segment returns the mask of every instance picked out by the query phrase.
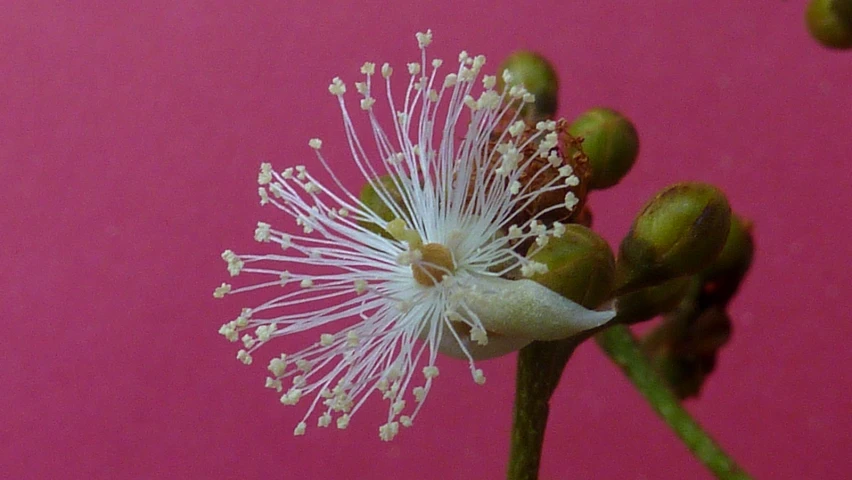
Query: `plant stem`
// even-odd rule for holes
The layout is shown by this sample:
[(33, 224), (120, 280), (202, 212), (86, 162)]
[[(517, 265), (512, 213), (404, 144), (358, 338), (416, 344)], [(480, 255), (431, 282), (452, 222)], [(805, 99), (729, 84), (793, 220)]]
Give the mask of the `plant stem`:
[(645, 397), (654, 409), (682, 440), (693, 454), (720, 480), (751, 480), (750, 476), (735, 463), (689, 414), (653, 368), (628, 328), (623, 325), (616, 325), (596, 334), (596, 341), (614, 363), (618, 365), (634, 385)]
[(533, 342), (519, 352), (516, 379), (516, 388), (509, 462), (507, 474), (508, 480), (537, 480), (544, 437), (548, 416), (550, 399), (557, 386), (564, 368), (580, 341), (573, 339), (548, 342)]

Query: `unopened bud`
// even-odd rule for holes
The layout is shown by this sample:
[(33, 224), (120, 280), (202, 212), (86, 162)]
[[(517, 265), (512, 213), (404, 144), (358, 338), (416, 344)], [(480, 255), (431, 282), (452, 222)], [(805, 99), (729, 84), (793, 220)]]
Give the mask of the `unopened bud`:
[(711, 307), (701, 313), (687, 328), (683, 336), (675, 342), (675, 353), (684, 356), (701, 356), (714, 354), (727, 343), (731, 335), (731, 320), (723, 308), (717, 307)]
[(653, 364), (667, 382), (675, 395), (682, 400), (698, 396), (702, 387), (710, 373), (714, 370), (716, 363), (716, 354), (710, 355), (686, 357), (676, 355), (671, 352), (665, 352), (653, 358)]
[(536, 282), (587, 308), (596, 308), (611, 296), (614, 281), (615, 267), (614, 256), (607, 242), (587, 227), (577, 224), (567, 224), (564, 233), (560, 238), (550, 238), (547, 244), (541, 248), (533, 245), (529, 259), (546, 264), (548, 268), (547, 273), (537, 274), (530, 278)]
[(648, 202), (635, 220), (628, 235), (622, 241), (619, 251), (616, 278), (616, 289), (622, 294), (639, 288), (658, 284), (672, 278), (697, 273), (716, 259), (725, 244), (730, 226), (731, 211), (724, 194), (715, 187), (700, 183), (679, 183), (666, 188)]
[(708, 376), (714, 369), (719, 351), (729, 340), (731, 333), (731, 320), (722, 308), (712, 307), (703, 312), (687, 325), (670, 332), (675, 335), (650, 352), (656, 367), (667, 380), (675, 393), (682, 399), (697, 395)]
[(508, 71), (511, 75), (510, 85), (522, 85), (536, 97), (534, 103), (524, 106), (521, 114), (533, 122), (553, 117), (558, 108), (558, 82), (557, 75), (552, 65), (541, 55), (527, 51), (517, 51), (505, 59), (499, 68), (497, 91), (502, 91), (506, 86), (503, 79), (503, 71)]
[(723, 306), (733, 297), (746, 274), (751, 264), (754, 252), (754, 243), (751, 233), (751, 225), (736, 215), (732, 215), (730, 230), (724, 248), (714, 262), (701, 272), (700, 276), (704, 284), (702, 295), (705, 302)]
[(692, 277), (686, 276), (669, 280), (657, 285), (640, 289), (618, 297), (617, 304), (619, 319), (625, 323), (636, 323), (648, 320), (660, 314), (674, 310), (685, 296), (693, 279)]
[(615, 111), (604, 108), (595, 108), (585, 112), (571, 124), (569, 131), (572, 135), (583, 138), (582, 148), (589, 160), (590, 170), (589, 187), (593, 189), (603, 189), (616, 185), (629, 171), (635, 162), (639, 151), (639, 140), (637, 131), (631, 122), (623, 115)]
[(805, 18), (807, 27), (812, 36), (823, 45), (830, 48), (841, 49), (852, 48), (852, 0), (812, 0), (806, 10)]

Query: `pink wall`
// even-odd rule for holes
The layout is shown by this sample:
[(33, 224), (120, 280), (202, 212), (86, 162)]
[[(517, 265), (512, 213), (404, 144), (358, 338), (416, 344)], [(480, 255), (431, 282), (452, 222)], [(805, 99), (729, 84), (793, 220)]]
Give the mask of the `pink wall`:
[[(561, 113), (569, 118), (594, 105), (620, 108), (638, 124), (643, 150), (634, 172), (618, 189), (594, 195), (599, 230), (616, 242), (642, 203), (657, 189), (677, 179), (704, 179), (725, 188), (735, 209), (754, 220), (759, 251), (752, 274), (734, 305), (735, 334), (703, 396), (689, 408), (749, 471), (765, 479), (844, 478), (850, 467), (849, 313), (848, 308), (852, 188), (852, 54), (823, 51), (805, 34), (802, 2), (706, 2), (686, 8), (687, 2), (562, 2), (444, 2), (354, 6), (332, 2), (270, 2), (276, 5), (250, 6), (250, 2), (7, 2), (0, 17), (0, 230), (0, 302), (6, 327), (0, 339), (0, 478), (501, 478), (506, 458), (515, 357), (482, 363), (489, 380), (483, 388), (472, 383), (463, 363), (447, 360), (418, 424), (387, 445), (379, 441), (376, 428), (383, 403), (361, 413), (347, 431), (315, 430), (296, 440), (290, 434), (302, 410), (284, 408), (263, 385), (264, 365), (243, 366), (215, 330), (242, 306), (241, 298), (215, 302), (209, 293), (227, 276), (219, 255), (224, 248), (258, 250), (251, 233), (257, 220), (277, 218), (257, 205), (256, 170), (261, 159), (283, 166), (310, 160), (307, 138), (323, 137), (327, 156), (347, 163), (338, 110), (325, 88), (333, 75), (355, 80), (363, 60), (390, 61), (400, 69), (417, 55), (413, 32), (431, 27), (436, 36), (430, 53), (452, 59), (461, 49), (488, 54), (492, 68), (514, 48), (535, 48), (553, 59), (563, 80)], [(592, 343), (578, 352), (557, 392), (542, 478), (710, 478)]]

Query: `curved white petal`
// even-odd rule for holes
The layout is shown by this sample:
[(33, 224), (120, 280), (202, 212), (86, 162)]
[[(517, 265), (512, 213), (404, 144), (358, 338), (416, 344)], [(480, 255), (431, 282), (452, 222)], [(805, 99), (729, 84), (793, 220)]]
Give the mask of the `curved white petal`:
[[(518, 350), (524, 347), (534, 340), (527, 338), (505, 336), (492, 333), (488, 335), (488, 341), (486, 345), (481, 345), (471, 340), (468, 335), (458, 335), (461, 341), (473, 360), (484, 360), (494, 358), (508, 354)], [(468, 356), (464, 352), (456, 338), (449, 334), (442, 336), (441, 342), (438, 345), (438, 349), (442, 354), (460, 359), (467, 360)]]
[(526, 279), (513, 281), (494, 277), (481, 277), (474, 288), (465, 291), (464, 303), (478, 318), (487, 331), (495, 332), (503, 336), (539, 340), (557, 340), (575, 335), (583, 331), (603, 325), (615, 316), (615, 310), (598, 311), (590, 310), (531, 280)]

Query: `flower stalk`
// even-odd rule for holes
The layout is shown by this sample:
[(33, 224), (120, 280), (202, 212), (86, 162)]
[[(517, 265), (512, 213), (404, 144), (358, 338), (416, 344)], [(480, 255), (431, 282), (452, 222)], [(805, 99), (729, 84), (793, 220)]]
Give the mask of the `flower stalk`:
[(751, 480), (750, 476), (722, 449), (684, 408), (678, 399), (651, 365), (627, 327), (623, 325), (616, 325), (597, 334), (595, 338), (598, 344), (614, 363), (619, 366), (627, 377), (646, 399), (657, 413), (678, 436), (697, 459), (700, 460), (719, 480)]
[(576, 348), (582, 340), (573, 338), (564, 340), (547, 342), (534, 342), (519, 351), (516, 378), (516, 393), (513, 414), (513, 423), (510, 442), (510, 456), (507, 474), (508, 480), (533, 480), (537, 479), (550, 406), (550, 399), (558, 384), (565, 366)]

